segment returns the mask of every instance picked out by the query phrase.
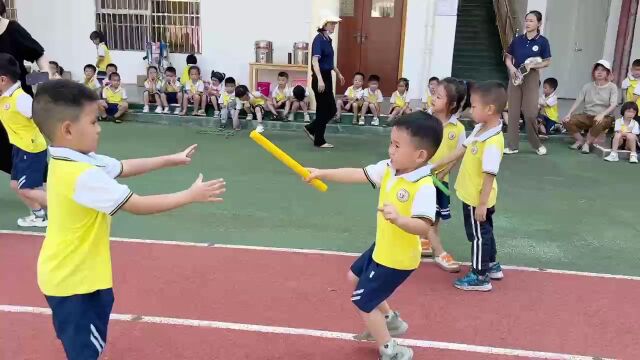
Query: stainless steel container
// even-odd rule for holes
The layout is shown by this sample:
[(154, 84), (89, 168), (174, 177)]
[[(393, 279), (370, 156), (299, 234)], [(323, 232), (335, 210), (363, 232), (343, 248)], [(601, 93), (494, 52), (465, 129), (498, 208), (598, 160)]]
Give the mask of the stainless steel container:
[(259, 40), (255, 42), (255, 63), (273, 63), (273, 45), (271, 41), (265, 40)]
[(299, 65), (308, 65), (309, 51), (309, 43), (305, 42), (295, 42), (293, 46), (293, 63)]

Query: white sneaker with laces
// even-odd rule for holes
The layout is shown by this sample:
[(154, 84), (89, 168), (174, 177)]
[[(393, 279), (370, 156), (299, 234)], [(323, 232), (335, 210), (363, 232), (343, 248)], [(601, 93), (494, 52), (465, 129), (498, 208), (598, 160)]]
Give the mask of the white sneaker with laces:
[(308, 113), (305, 113), (304, 116), (304, 122), (307, 123), (311, 122), (310, 117)]
[(362, 126), (365, 125), (365, 119), (364, 117), (360, 117), (359, 122), (358, 120), (358, 125)]
[(540, 146), (536, 151), (537, 154), (541, 156), (542, 156), (547, 154), (547, 150), (546, 147), (542, 146)]
[(144, 113), (148, 113), (149, 111), (149, 106), (147, 105), (146, 104), (143, 108), (142, 112)]
[(590, 147), (588, 143), (585, 143), (581, 148), (581, 152), (584, 154), (588, 154), (590, 151)]
[(163, 112), (163, 108), (161, 106), (157, 106), (155, 112), (157, 114), (161, 114)]
[(258, 124), (256, 128), (256, 131), (259, 133), (263, 133), (265, 130), (263, 125), (262, 124)]
[(413, 350), (407, 347), (400, 346), (394, 338), (390, 342), (384, 345), (379, 348), (380, 356), (380, 360), (409, 360), (413, 359)]
[(175, 115), (179, 115), (181, 112), (181, 107), (177, 107), (174, 112)]
[(168, 106), (167, 106), (162, 113), (165, 114), (169, 114), (170, 112), (170, 110)]
[(581, 148), (583, 144), (578, 142), (576, 142), (570, 146), (568, 147), (573, 150), (577, 150)]
[(629, 162), (632, 163), (638, 163), (638, 161), (637, 154), (633, 153), (631, 153), (630, 156)]
[(517, 149), (513, 150), (509, 148), (504, 148), (503, 153), (504, 154), (516, 154), (520, 151)]
[(32, 215), (17, 219), (17, 225), (20, 227), (35, 227), (42, 228), (47, 227), (48, 223), (47, 219), (46, 218), (38, 217), (32, 214)]
[(374, 126), (379, 126), (379, 119), (378, 117), (374, 117), (372, 120), (371, 125)]
[(614, 162), (620, 161), (618, 155), (616, 151), (612, 151), (608, 156), (604, 158), (605, 161)]

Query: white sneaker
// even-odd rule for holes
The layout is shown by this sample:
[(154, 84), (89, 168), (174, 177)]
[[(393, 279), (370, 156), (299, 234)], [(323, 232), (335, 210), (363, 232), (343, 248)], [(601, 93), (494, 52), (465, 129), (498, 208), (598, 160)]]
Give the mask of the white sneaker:
[(380, 356), (380, 360), (409, 360), (413, 359), (413, 350), (407, 347), (400, 346), (394, 338), (390, 342), (384, 345), (379, 348)]
[(305, 123), (309, 123), (311, 122), (310, 117), (308, 113), (305, 113), (304, 116), (304, 121)]
[(149, 106), (147, 105), (146, 104), (143, 108), (142, 112), (144, 113), (148, 113), (149, 111)]
[(573, 150), (577, 150), (581, 148), (583, 145), (582, 143), (576, 142), (570, 146), (568, 147)]
[(504, 148), (503, 153), (504, 154), (516, 154), (520, 151), (517, 149), (513, 150), (509, 148)]
[(295, 115), (294, 113), (290, 113), (289, 115), (288, 113), (288, 121), (293, 122), (295, 119)]
[(631, 153), (630, 156), (629, 162), (632, 163), (638, 163), (638, 161), (637, 154), (633, 153)]
[(252, 121), (253, 119), (253, 114), (249, 114), (246, 116), (246, 120), (248, 121)]
[(163, 112), (163, 108), (161, 106), (157, 106), (155, 112), (157, 114), (161, 114)]
[(177, 107), (174, 112), (175, 115), (179, 115), (181, 112), (181, 107)]
[(256, 131), (259, 133), (263, 133), (265, 130), (263, 125), (262, 124), (258, 124), (256, 128)]
[(163, 112), (161, 113), (165, 114), (169, 114), (170, 112), (170, 110), (168, 106), (166, 107), (165, 107)]
[(365, 119), (364, 117), (360, 117), (359, 122), (358, 120), (358, 125), (362, 126), (365, 125)]
[(220, 111), (214, 111), (213, 119), (214, 118), (220, 118), (221, 114)]
[(588, 143), (585, 143), (581, 148), (581, 152), (584, 154), (588, 154), (590, 151), (590, 147)]
[[(603, 159), (606, 160), (604, 161), (615, 162), (619, 161), (619, 158), (617, 152), (613, 151), (608, 155), (608, 156)], [(630, 161), (631, 163), (631, 158)]]
[(536, 151), (537, 154), (541, 156), (542, 156), (547, 154), (547, 150), (546, 147), (542, 146), (540, 146)]
[(379, 126), (379, 119), (378, 117), (374, 117), (372, 120), (371, 125), (374, 126)]
[(32, 214), (32, 215), (17, 219), (17, 225), (20, 227), (35, 227), (42, 228), (47, 227), (48, 223), (48, 222), (46, 218), (36, 217), (36, 216)]

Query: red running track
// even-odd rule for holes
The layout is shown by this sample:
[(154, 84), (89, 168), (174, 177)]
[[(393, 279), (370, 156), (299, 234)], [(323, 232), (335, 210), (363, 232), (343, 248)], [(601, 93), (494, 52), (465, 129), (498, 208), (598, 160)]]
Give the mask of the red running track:
[[(349, 300), (352, 291), (346, 281), (346, 272), (354, 258), (344, 256), (122, 242), (112, 242), (116, 302), (114, 313), (183, 318), (323, 330), (352, 333), (361, 331), (361, 322)], [(523, 271), (507, 271), (505, 280), (494, 284), (494, 291), (487, 293), (465, 293), (450, 286), (456, 275), (445, 273), (428, 264), (419, 269), (391, 300), (391, 305), (401, 312), (410, 325), (406, 338), (538, 351), (631, 359), (638, 358), (640, 344), (635, 340), (640, 331), (640, 313), (637, 309), (637, 300), (640, 296), (640, 281)], [(231, 330), (114, 321), (111, 326), (107, 355), (113, 358), (138, 358), (173, 359), (226, 358), (224, 354), (240, 354), (232, 358), (264, 359), (260, 352), (268, 350), (271, 359), (312, 358), (366, 359), (375, 357), (374, 345), (296, 335), (261, 334)], [(35, 269), (42, 237), (19, 235), (0, 235), (0, 304), (43, 307), (47, 306), (37, 287)], [(7, 349), (11, 358), (37, 358), (41, 347), (62, 354), (46, 315), (0, 313), (0, 349)], [(502, 358), (488, 355), (430, 349), (416, 349), (416, 353), (449, 359)]]

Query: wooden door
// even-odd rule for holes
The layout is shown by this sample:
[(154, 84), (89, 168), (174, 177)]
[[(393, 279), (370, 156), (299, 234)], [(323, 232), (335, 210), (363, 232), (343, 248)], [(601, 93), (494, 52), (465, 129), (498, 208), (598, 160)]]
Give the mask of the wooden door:
[(337, 93), (341, 94), (350, 84), (353, 74), (358, 71), (365, 73), (365, 78), (372, 74), (378, 74), (381, 78), (380, 88), (385, 97), (389, 97), (396, 88), (396, 84), (400, 62), (400, 53), (403, 34), (402, 33), (405, 0), (356, 0), (352, 1), (341, 1), (341, 16), (343, 20), (340, 25), (338, 51), (338, 66), (347, 80), (345, 86), (337, 86)]

